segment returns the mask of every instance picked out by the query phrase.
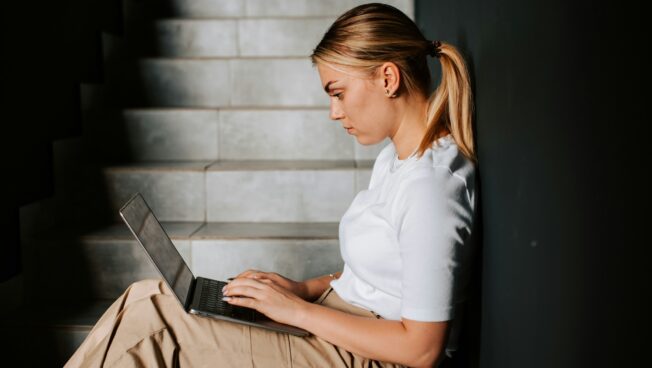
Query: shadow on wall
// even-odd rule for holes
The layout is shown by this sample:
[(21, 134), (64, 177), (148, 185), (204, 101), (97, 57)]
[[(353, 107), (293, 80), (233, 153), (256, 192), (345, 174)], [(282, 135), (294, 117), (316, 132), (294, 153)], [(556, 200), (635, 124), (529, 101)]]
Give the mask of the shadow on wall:
[[(472, 269), (467, 301), (464, 306), (464, 320), (461, 334), (459, 338), (459, 350), (450, 357), (441, 362), (440, 368), (467, 368), (480, 366), (480, 352), (482, 329), (481, 313), (482, 309), (482, 284), (484, 245), (484, 215), (481, 177), (482, 157), (478, 156), (478, 165), (476, 169), (476, 193), (478, 200), (475, 223), (476, 247), (471, 265)], [(476, 71), (474, 56), (469, 47), (466, 32), (463, 28), (447, 29), (442, 33), (442, 25), (433, 25), (430, 18), (431, 6), (421, 1), (416, 1), (416, 21), (427, 40), (439, 40), (450, 43), (457, 48), (463, 55), (467, 64), (474, 98), (473, 125), (475, 148), (476, 155), (480, 152), (480, 145), (478, 134), (478, 126), (483, 123), (478, 121), (478, 112), (476, 107)], [(441, 78), (441, 67), (437, 59), (429, 58), (428, 61), (432, 77), (431, 91), (439, 85)]]
[[(138, 75), (124, 73), (133, 65), (122, 34), (125, 18), (142, 16), (146, 11), (140, 2), (106, 0), (90, 3), (76, 0), (65, 4), (40, 1), (27, 3), (15, 2), (5, 4), (2, 19), (5, 30), (10, 30), (3, 39), (7, 55), (20, 55), (3, 59), (2, 85), (7, 137), (12, 137), (3, 144), (3, 155), (10, 174), (3, 204), (3, 223), (9, 236), (2, 249), (2, 272), (0, 318), (0, 344), (5, 362), (16, 362), (16, 366), (60, 366), (71, 355), (66, 341), (84, 336), (84, 332), (66, 322), (72, 317), (78, 317), (90, 300), (95, 300), (98, 294), (95, 285), (97, 274), (89, 261), (89, 244), (80, 236), (118, 220), (106, 183), (105, 166), (117, 163), (130, 162), (134, 155), (127, 134), (127, 123), (121, 108), (138, 102), (137, 96), (124, 97), (125, 84), (140, 80)], [(30, 14), (29, 27), (15, 14)]]
[[(464, 318), (463, 325), (458, 344), (459, 350), (449, 359), (445, 359), (439, 367), (444, 368), (467, 368), (480, 366), (480, 353), (482, 325), (481, 317), (482, 305), (482, 286), (484, 238), (483, 203), (481, 175), (481, 157), (478, 157), (479, 164), (476, 168), (476, 194), (478, 201), (476, 210), (475, 229), (476, 247), (470, 267), (472, 268), (467, 301), (464, 305), (464, 310), (462, 314)], [(453, 43), (465, 57), (468, 69), (474, 96), (476, 92), (475, 85), (475, 67), (473, 55), (469, 51), (464, 30), (459, 30), (457, 39), (446, 41)], [(438, 61), (430, 59), (431, 70), (436, 70), (437, 74), (433, 75), (433, 88), (437, 86), (440, 80), (441, 73)], [(479, 143), (477, 131), (478, 121), (477, 110), (473, 110), (473, 125), (475, 148), (477, 154), (479, 151)], [(437, 38), (424, 33), (428, 39), (437, 39)]]

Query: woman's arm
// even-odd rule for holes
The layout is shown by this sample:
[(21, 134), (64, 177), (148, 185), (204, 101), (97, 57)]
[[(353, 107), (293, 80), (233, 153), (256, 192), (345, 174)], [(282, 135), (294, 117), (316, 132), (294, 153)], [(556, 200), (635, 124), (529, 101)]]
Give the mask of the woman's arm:
[(423, 322), (404, 319), (400, 321), (377, 319), (352, 315), (317, 304), (304, 305), (303, 312), (298, 314), (294, 324), (334, 344), (359, 355), (376, 360), (398, 363), (412, 367), (432, 367), (440, 356), (443, 350), (447, 332), (448, 322)]
[(407, 365), (413, 367), (428, 367), (433, 365), (441, 355), (446, 337), (448, 322), (422, 322), (404, 319), (400, 321), (386, 320), (353, 315), (306, 301), (294, 293), (278, 285), (268, 279), (256, 279), (243, 277), (236, 279), (224, 288), (225, 300), (232, 304), (255, 309), (276, 321), (301, 327), (326, 340), (347, 350), (368, 358)]
[(338, 272), (331, 275), (326, 275), (315, 278), (310, 279), (303, 281), (303, 299), (312, 302), (319, 298), (329, 287), (331, 281), (340, 277), (341, 273), (342, 272)]

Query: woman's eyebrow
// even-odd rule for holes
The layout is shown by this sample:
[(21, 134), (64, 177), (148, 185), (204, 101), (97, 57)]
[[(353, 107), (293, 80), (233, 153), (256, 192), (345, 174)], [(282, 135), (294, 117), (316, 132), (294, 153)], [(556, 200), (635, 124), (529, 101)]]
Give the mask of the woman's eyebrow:
[(332, 80), (334, 81), (329, 81), (324, 87), (324, 91), (328, 94), (330, 94), (330, 85), (338, 81), (336, 80)]

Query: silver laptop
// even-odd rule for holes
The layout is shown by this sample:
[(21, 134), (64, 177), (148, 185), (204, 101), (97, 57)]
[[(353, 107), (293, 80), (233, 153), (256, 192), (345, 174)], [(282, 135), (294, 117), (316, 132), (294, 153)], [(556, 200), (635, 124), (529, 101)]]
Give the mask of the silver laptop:
[(165, 281), (174, 293), (185, 310), (190, 313), (291, 334), (299, 336), (309, 336), (309, 331), (293, 326), (276, 322), (254, 309), (232, 305), (222, 300), (222, 288), (227, 282), (200, 277), (195, 277), (141, 195), (137, 192), (120, 210), (120, 215), (138, 241), (143, 247)]

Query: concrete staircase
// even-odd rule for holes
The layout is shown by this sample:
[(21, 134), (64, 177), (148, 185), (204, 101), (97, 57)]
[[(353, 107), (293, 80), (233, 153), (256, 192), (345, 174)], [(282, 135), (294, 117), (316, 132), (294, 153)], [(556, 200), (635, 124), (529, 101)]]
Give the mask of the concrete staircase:
[[(374, 157), (386, 143), (364, 148), (328, 117), (328, 98), (323, 91), (317, 73), (307, 57), (336, 16), (363, 1), (325, 0), (319, 1), (297, 0), (174, 0), (157, 9), (160, 18), (146, 19), (148, 1), (124, 3), (128, 16), (124, 41), (107, 37), (105, 53), (111, 53), (114, 62), (108, 63), (106, 86), (84, 86), (86, 134), (92, 154), (111, 165), (102, 165), (103, 201), (113, 223), (81, 235), (72, 230), (68, 235), (48, 237), (50, 244), (39, 248), (37, 281), (58, 275), (51, 297), (65, 301), (68, 294), (59, 286), (64, 285), (67, 291), (79, 289), (101, 307), (85, 306), (78, 322), (71, 308), (59, 326), (57, 338), (64, 359), (76, 348), (110, 299), (117, 297), (131, 282), (159, 275), (118, 217), (117, 210), (135, 191), (143, 194), (195, 274), (223, 280), (250, 267), (274, 271), (295, 279), (304, 279), (342, 269), (338, 245), (338, 221), (357, 192), (367, 186)], [(413, 0), (386, 1), (414, 17)], [(51, 261), (69, 252), (75, 261), (62, 271), (62, 265)]]

